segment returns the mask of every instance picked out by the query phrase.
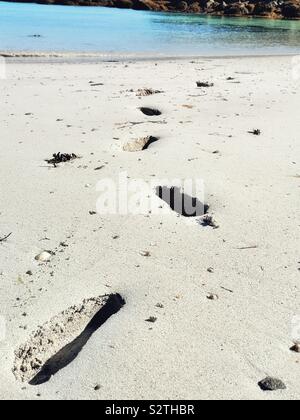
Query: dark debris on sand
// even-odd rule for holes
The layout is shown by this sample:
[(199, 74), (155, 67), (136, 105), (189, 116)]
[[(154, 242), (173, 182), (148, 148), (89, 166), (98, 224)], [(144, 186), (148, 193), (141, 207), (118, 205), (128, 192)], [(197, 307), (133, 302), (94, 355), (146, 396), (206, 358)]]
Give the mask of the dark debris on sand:
[(157, 320), (157, 318), (153, 316), (150, 316), (149, 318), (144, 321), (151, 323), (155, 323)]
[(212, 215), (208, 214), (206, 214), (199, 219), (199, 224), (202, 226), (207, 227), (207, 226), (211, 227), (215, 229), (219, 228), (219, 226), (214, 219)]
[(261, 135), (261, 130), (259, 129), (252, 129), (254, 130), (247, 132), (250, 134), (256, 135), (257, 136)]
[(214, 83), (205, 82), (197, 81), (196, 83), (198, 88), (206, 88), (213, 87), (214, 85)]
[(70, 161), (78, 158), (78, 156), (76, 154), (72, 153), (70, 154), (66, 153), (62, 153), (58, 152), (60, 153), (55, 153), (51, 159), (46, 159), (47, 164), (51, 164), (55, 166), (56, 168), (57, 164)]
[(7, 240), (12, 234), (13, 233), (9, 233), (9, 234), (1, 238), (0, 237), (0, 242), (3, 242)]
[(155, 94), (162, 93), (164, 92), (160, 90), (156, 90), (151, 88), (145, 88), (143, 89), (138, 89), (136, 93), (136, 96), (149, 96)]

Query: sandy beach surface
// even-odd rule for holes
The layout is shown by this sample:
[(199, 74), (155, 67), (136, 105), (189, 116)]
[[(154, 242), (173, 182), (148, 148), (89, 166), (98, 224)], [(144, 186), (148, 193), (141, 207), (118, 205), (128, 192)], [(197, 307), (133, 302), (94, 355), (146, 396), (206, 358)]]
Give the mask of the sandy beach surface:
[[(182, 60), (58, 63), (7, 61), (6, 78), (0, 80), (1, 106), (0, 166), (1, 175), (0, 237), (12, 235), (0, 243), (0, 314), (1, 318), (0, 363), (0, 398), (7, 399), (298, 399), (300, 395), (300, 355), (290, 350), (296, 335), (300, 336), (299, 269), (300, 148), (299, 144), (300, 122), (299, 116), (300, 84), (290, 57), (250, 57)], [(186, 218), (174, 212), (166, 214), (98, 214), (96, 206), (100, 193), (95, 186), (103, 179), (117, 180), (124, 171), (128, 178), (154, 182), (164, 179), (203, 179), (205, 187), (205, 201), (219, 228), (201, 226), (196, 218)], [(42, 385), (28, 385), (30, 373), (24, 369), (20, 346), (32, 339), (34, 332), (54, 326), (63, 331), (66, 345), (82, 332), (103, 299), (83, 301), (116, 292), (127, 302), (94, 332), (75, 359)], [(125, 152), (122, 145), (146, 135), (160, 138), (143, 151)], [(286, 390), (263, 392), (257, 383), (268, 375), (285, 382)], [(74, 153), (81, 158), (55, 166), (44, 161), (57, 152)], [(51, 334), (43, 341), (48, 357), (55, 356)], [(143, 106), (161, 110), (160, 116), (146, 116), (139, 110)], [(140, 97), (135, 94), (140, 88), (152, 88), (163, 92)], [(35, 257), (44, 250), (51, 251), (50, 262), (35, 261)], [(211, 87), (197, 88), (196, 81), (215, 83)], [(259, 128), (261, 135), (248, 133)], [(34, 345), (39, 346), (38, 334)]]

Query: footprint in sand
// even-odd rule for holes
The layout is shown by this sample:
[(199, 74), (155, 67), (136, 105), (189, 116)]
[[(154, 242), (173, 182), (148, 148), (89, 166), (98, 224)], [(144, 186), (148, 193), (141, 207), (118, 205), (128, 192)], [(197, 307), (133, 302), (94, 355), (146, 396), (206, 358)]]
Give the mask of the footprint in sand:
[(195, 197), (189, 195), (181, 192), (181, 189), (177, 187), (157, 186), (156, 189), (156, 195), (162, 200), (168, 204), (172, 210), (181, 215), (185, 217), (197, 217), (205, 215), (209, 211), (209, 206), (206, 204), (204, 204)]
[(144, 115), (149, 116), (159, 116), (163, 113), (159, 110), (154, 108), (146, 107), (140, 107), (139, 109)]
[(26, 343), (21, 346), (15, 353), (15, 360), (13, 370), (16, 379), (23, 382), (27, 382), (31, 385), (38, 385), (49, 381), (51, 377), (71, 363), (75, 359), (91, 337), (111, 316), (119, 311), (125, 303), (122, 297), (118, 294), (111, 294), (85, 300), (81, 304), (73, 306), (60, 313), (35, 331)]
[(159, 138), (154, 136), (146, 136), (148, 137), (143, 137), (132, 141), (127, 143), (123, 146), (123, 150), (129, 152), (134, 152), (146, 150), (151, 144), (159, 140)]

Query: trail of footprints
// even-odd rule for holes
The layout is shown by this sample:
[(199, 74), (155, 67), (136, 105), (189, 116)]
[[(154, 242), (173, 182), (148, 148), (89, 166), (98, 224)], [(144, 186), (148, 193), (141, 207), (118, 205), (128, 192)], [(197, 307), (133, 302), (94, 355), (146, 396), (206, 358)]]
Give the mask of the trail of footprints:
[[(83, 300), (80, 304), (68, 308), (55, 316), (31, 334), (27, 342), (20, 346), (15, 352), (13, 372), (17, 380), (34, 385), (42, 384), (50, 380), (52, 376), (73, 362), (92, 336), (108, 319), (119, 311), (125, 304), (124, 299), (118, 294), (111, 294)], [(161, 185), (156, 187), (156, 195), (178, 214), (185, 217), (203, 217), (201, 224), (206, 226), (218, 227), (208, 212), (210, 206), (201, 202), (197, 198), (184, 193), (178, 187)], [(128, 143), (122, 147), (124, 151), (131, 152), (144, 151), (153, 143), (158, 141), (159, 137), (147, 136)], [(257, 384), (264, 390), (286, 389), (285, 384), (276, 378), (268, 377)], [(158, 109), (147, 107), (138, 108), (146, 116), (159, 116), (163, 113)], [(137, 92), (137, 96), (146, 96), (162, 92), (149, 89), (141, 89)], [(57, 154), (53, 158), (55, 162), (49, 161), (55, 165), (57, 160), (69, 160), (76, 157), (75, 155), (71, 157)], [(291, 350), (299, 353), (299, 345), (297, 344)], [(201, 83), (197, 81), (197, 87), (203, 87)], [(213, 85), (205, 84), (205, 88)]]
[[(178, 214), (185, 217), (201, 217), (207, 214), (209, 206), (199, 201), (197, 198), (181, 192), (179, 188), (175, 186), (167, 187), (169, 186), (157, 186), (156, 191), (156, 195), (162, 200), (169, 205), (170, 208)], [(146, 151), (151, 144), (158, 141), (160, 137), (150, 136), (139, 138), (127, 143), (123, 147), (123, 151), (130, 152)], [(138, 108), (145, 116), (158, 116), (162, 115), (162, 112), (156, 108), (148, 107), (143, 106), (143, 107)], [(145, 89), (145, 92), (160, 92), (150, 89)], [(154, 93), (149, 93), (150, 95)]]
[[(114, 314), (118, 312), (125, 304), (124, 299), (117, 293), (84, 300), (81, 304), (73, 306), (55, 316), (34, 332), (25, 344), (21, 345), (15, 352), (15, 358), (13, 372), (17, 380), (27, 382), (31, 385), (38, 385), (49, 381), (51, 377), (71, 363), (78, 355), (94, 333)], [(209, 206), (201, 202), (196, 198), (182, 193), (179, 187), (157, 186), (156, 195), (167, 204), (176, 213), (185, 217), (198, 217), (207, 214)], [(133, 152), (146, 150), (153, 143), (158, 141), (160, 137), (147, 136), (128, 143), (123, 146), (123, 151)], [(163, 113), (156, 108), (140, 107), (139, 109), (145, 116), (159, 116)]]
[[(146, 150), (153, 143), (159, 140), (159, 137), (154, 136), (150, 135), (151, 136), (148, 136), (136, 139), (127, 143), (123, 145), (123, 151), (130, 152), (136, 152)], [(163, 115), (161, 111), (155, 108), (145, 107), (141, 107), (139, 108), (138, 108), (144, 115), (149, 116), (158, 116)]]

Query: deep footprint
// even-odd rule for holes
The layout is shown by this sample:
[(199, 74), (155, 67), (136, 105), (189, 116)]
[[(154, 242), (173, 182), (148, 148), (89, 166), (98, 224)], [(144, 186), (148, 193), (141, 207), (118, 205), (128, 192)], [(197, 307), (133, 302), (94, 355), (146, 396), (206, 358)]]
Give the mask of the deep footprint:
[(181, 192), (180, 188), (176, 187), (158, 186), (156, 189), (156, 194), (159, 198), (167, 203), (173, 211), (185, 217), (197, 217), (205, 215), (209, 211), (209, 206), (206, 204), (204, 204), (196, 198)]
[(51, 377), (71, 363), (75, 359), (91, 337), (111, 316), (119, 311), (125, 303), (122, 297), (118, 294), (111, 294), (85, 300), (79, 305), (71, 307), (54, 317), (31, 335), (30, 339), (15, 352), (15, 361), (13, 371), (16, 379), (27, 382), (31, 385), (38, 385), (49, 381)]
[(159, 140), (159, 138), (154, 136), (148, 136), (146, 137), (137, 139), (125, 144), (123, 147), (123, 150), (129, 152), (134, 152), (146, 150), (151, 144)]
[(147, 116), (159, 116), (163, 113), (157, 109), (146, 107), (141, 107), (139, 108), (142, 113)]

